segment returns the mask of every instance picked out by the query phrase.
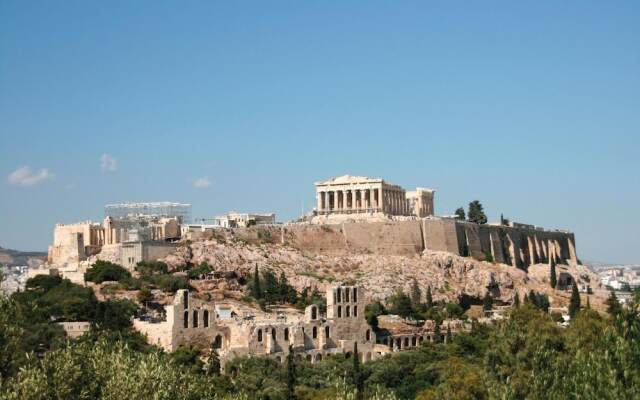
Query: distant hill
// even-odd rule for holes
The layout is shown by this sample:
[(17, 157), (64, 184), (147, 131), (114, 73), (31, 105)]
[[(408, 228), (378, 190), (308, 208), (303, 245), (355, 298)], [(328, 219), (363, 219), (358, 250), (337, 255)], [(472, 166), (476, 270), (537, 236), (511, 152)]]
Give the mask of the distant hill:
[(15, 250), (7, 249), (0, 247), (0, 264), (7, 266), (21, 266), (26, 265), (31, 267), (35, 267), (41, 264), (46, 260), (47, 256), (47, 252), (24, 252)]

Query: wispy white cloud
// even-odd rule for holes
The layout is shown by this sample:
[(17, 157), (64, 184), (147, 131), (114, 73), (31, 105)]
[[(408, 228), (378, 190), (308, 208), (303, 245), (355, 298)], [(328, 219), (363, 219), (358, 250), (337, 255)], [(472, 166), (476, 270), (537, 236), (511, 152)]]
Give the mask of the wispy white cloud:
[(211, 183), (208, 177), (200, 177), (202, 178), (195, 179), (192, 183), (193, 187), (196, 188), (206, 188), (210, 187)]
[(8, 183), (12, 185), (21, 186), (31, 186), (36, 185), (43, 182), (52, 177), (52, 175), (47, 168), (43, 168), (36, 172), (32, 172), (30, 167), (24, 166), (12, 172), (8, 176)]
[(117, 160), (114, 158), (105, 153), (100, 158), (101, 166), (101, 170), (104, 172), (112, 172), (116, 170), (117, 168)]

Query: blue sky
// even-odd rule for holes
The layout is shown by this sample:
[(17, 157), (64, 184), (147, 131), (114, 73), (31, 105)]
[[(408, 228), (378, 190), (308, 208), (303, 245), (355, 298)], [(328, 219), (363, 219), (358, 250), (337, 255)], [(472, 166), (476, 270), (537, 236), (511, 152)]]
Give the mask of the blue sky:
[(314, 204), (313, 182), (344, 174), (375, 176), (408, 187), (436, 188), (436, 213), (446, 214), (476, 198), (484, 204), (490, 220), (497, 220), (501, 213), (517, 221), (573, 230), (582, 259), (615, 262), (640, 262), (637, 201), (640, 196), (640, 2), (558, 2), (423, 2), (368, 1), (364, 2), (227, 2), (99, 1), (32, 2), (4, 0), (0, 7), (0, 246), (21, 249), (46, 249), (55, 223), (101, 218), (104, 203), (119, 201), (177, 201), (193, 203), (193, 216), (211, 216), (228, 210), (275, 211), (281, 221), (294, 217)]

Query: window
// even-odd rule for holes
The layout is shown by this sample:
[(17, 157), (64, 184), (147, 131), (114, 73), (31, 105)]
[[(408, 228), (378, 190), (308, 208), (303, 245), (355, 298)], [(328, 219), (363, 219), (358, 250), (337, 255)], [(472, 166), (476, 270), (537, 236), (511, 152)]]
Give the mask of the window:
[(317, 307), (313, 306), (312, 305), (311, 312), (311, 319), (313, 320), (317, 319)]
[(353, 316), (356, 317), (357, 317), (357, 306), (353, 306)]
[(290, 329), (286, 328), (284, 330), (284, 340), (288, 341), (289, 339), (289, 330)]
[(357, 298), (357, 288), (354, 287), (353, 290), (353, 302), (357, 302), (358, 301)]
[(258, 338), (258, 342), (262, 342), (263, 338), (262, 330), (260, 328), (257, 333)]
[(189, 316), (188, 311), (184, 311), (183, 322), (183, 326), (184, 328), (188, 328), (188, 324)]
[(338, 306), (337, 311), (337, 317), (340, 318), (342, 317), (342, 311), (341, 306)]
[(344, 292), (345, 302), (349, 302), (349, 296), (350, 290), (349, 288), (345, 288), (345, 294)]
[(184, 307), (185, 309), (189, 308), (189, 300), (188, 291), (185, 290), (183, 293), (183, 299)]
[(371, 337), (370, 331), (371, 330), (367, 329), (365, 335), (365, 339), (366, 341), (370, 341)]
[(217, 335), (214, 340), (213, 344), (213, 348), (216, 349), (220, 349), (222, 346), (222, 337), (219, 335)]
[(314, 326), (312, 331), (312, 335), (313, 339), (316, 339), (317, 337), (317, 327)]
[(197, 310), (193, 310), (193, 327), (196, 328), (198, 327), (198, 312)]
[(417, 342), (417, 338), (415, 337), (413, 337), (412, 340), (412, 346), (416, 346)]
[(271, 335), (273, 340), (275, 341), (276, 339), (276, 330), (275, 328), (271, 328)]
[(408, 347), (409, 345), (409, 340), (410, 339), (406, 338), (404, 340), (404, 347)]
[(209, 311), (205, 309), (203, 312), (203, 324), (206, 329), (209, 325)]
[(342, 289), (338, 288), (336, 290), (337, 299), (337, 303), (340, 303), (341, 301), (341, 290)]
[(330, 338), (330, 330), (329, 326), (325, 326), (325, 338)]
[(350, 317), (350, 306), (346, 306), (345, 312), (345, 316), (348, 317)]

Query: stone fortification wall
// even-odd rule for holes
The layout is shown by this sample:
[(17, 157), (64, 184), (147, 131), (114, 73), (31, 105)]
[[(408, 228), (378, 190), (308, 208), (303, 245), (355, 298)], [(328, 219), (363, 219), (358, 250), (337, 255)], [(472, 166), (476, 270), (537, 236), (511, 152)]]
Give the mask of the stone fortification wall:
[(510, 226), (494, 225), (481, 225), (453, 219), (432, 217), (428, 218), (400, 221), (370, 222), (350, 222), (323, 225), (295, 224), (278, 227), (255, 227), (233, 230), (234, 237), (246, 240), (285, 244), (309, 253), (339, 256), (362, 253), (367, 254), (394, 255), (408, 256), (421, 254), (425, 250), (449, 252), (458, 255), (472, 257), (479, 260), (490, 260), (518, 267), (524, 267), (538, 263), (548, 263), (552, 258), (557, 262), (573, 261), (578, 262), (575, 246), (575, 238), (573, 233), (561, 231), (549, 231), (527, 225)]

